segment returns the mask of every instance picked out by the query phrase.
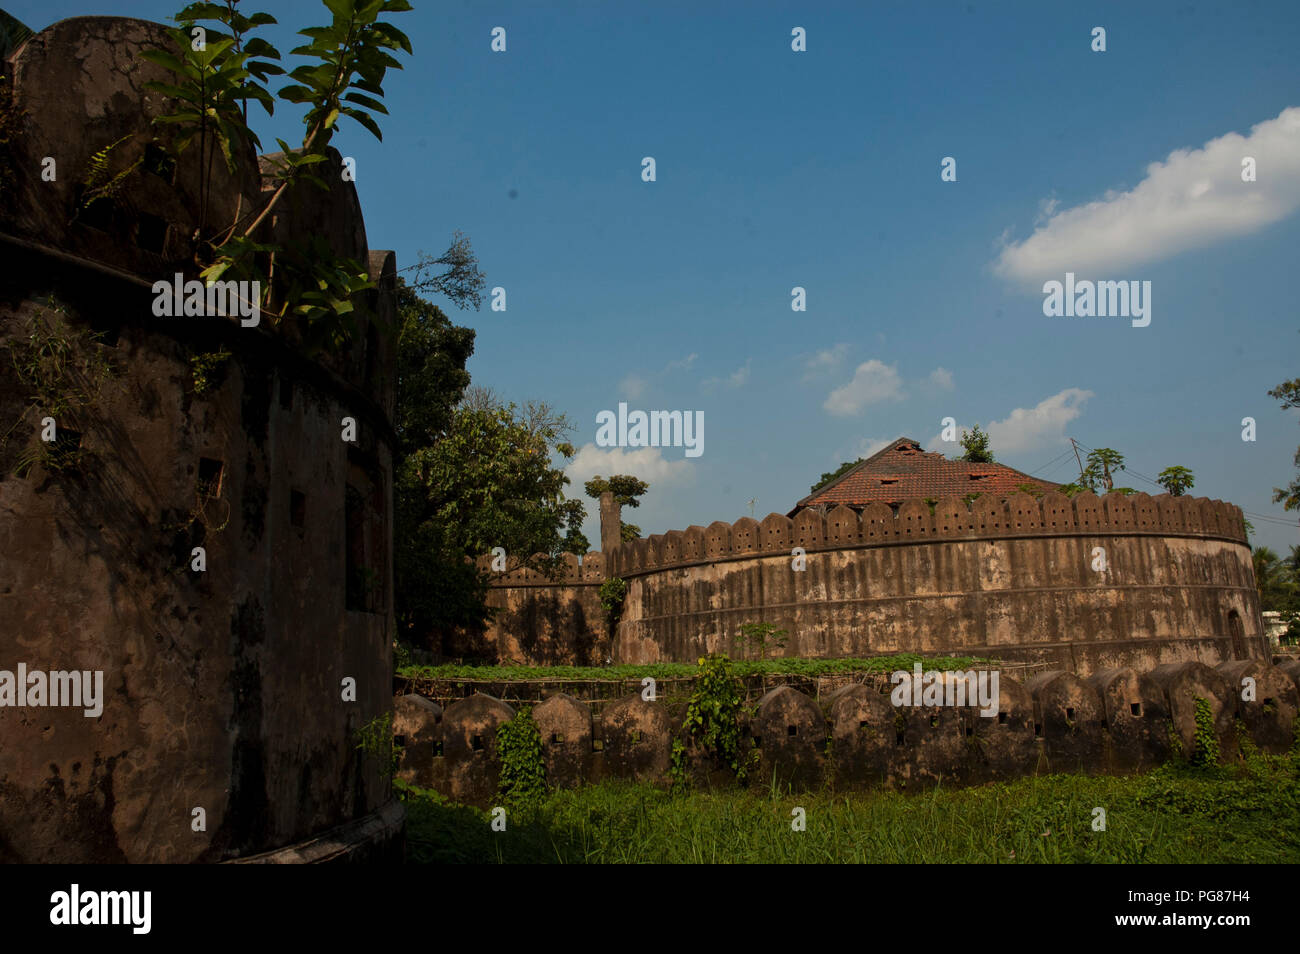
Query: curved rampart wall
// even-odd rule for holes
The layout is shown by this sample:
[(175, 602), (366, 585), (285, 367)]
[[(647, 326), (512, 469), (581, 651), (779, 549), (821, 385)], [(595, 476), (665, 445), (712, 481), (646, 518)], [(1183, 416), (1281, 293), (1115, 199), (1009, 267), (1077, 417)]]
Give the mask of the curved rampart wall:
[(896, 652), (987, 654), (1010, 660), (1052, 663), (1084, 674), (1121, 665), (1146, 666), (1182, 660), (1220, 661), (1262, 654), (1262, 623), (1241, 510), (1222, 501), (1184, 497), (1084, 493), (1075, 497), (1016, 495), (1006, 500), (946, 498), (931, 509), (924, 501), (906, 501), (895, 516), (887, 505), (801, 512), (792, 519), (779, 514), (675, 531), (622, 545), (607, 556), (608, 573), (630, 583), (612, 653), (616, 662), (691, 661), (707, 651), (736, 653), (732, 640), (744, 622), (769, 622), (790, 632), (782, 655), (808, 657), (863, 656)]
[[(196, 277), (192, 259), (200, 192), (195, 147), (170, 168), (156, 164), (153, 120), (167, 104), (143, 85), (170, 75), (138, 57), (142, 48), (164, 42), (163, 26), (133, 19), (90, 17), (61, 21), (29, 39), (3, 67), (24, 120), (6, 155), (18, 178), (0, 186), (0, 299), (0, 634), (0, 670), (102, 672), (102, 711), (7, 704), (0, 712), (0, 861), (97, 863), (219, 861), (259, 854), (372, 819), (387, 839), (402, 818), (378, 761), (357, 749), (357, 731), (389, 708), (393, 632), (391, 573), (391, 338), (377, 330), (395, 316), (393, 255), (368, 249), (355, 188), (334, 174), (330, 189), (278, 208), (272, 234), (283, 241), (315, 236), (366, 266), (377, 284), (351, 348), (310, 356), (297, 346), (299, 324), (243, 326), (234, 317), (154, 315), (153, 281)], [(12, 370), (10, 356), (43, 322), (72, 342), (71, 361), (102, 359), (115, 370), (94, 401), (61, 409), (44, 408)], [(214, 162), (208, 224), (248, 215), (265, 184), (251, 149), (237, 152), (235, 174)], [(62, 440), (80, 444), (83, 463), (64, 469), (21, 462), (39, 449), (39, 421), (53, 415)], [(110, 174), (122, 176), (113, 193), (88, 208), (78, 192), (100, 151), (112, 145)], [(221, 354), (201, 389), (193, 359)], [(340, 439), (345, 416), (356, 420), (356, 443)], [(45, 157), (56, 163), (56, 178), (42, 179)], [(207, 552), (201, 573), (191, 561), (199, 545)], [(102, 342), (85, 339), (87, 329), (106, 333)]]

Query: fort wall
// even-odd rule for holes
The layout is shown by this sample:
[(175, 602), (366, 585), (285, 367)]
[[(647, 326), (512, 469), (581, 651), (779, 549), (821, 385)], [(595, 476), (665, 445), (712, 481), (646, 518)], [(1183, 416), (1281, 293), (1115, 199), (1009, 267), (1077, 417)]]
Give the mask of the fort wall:
[[(894, 706), (889, 682), (847, 685), (815, 698), (783, 684), (768, 691), (744, 714), (741, 751), (757, 750), (754, 784), (847, 790), (880, 787), (911, 790), (1054, 773), (1123, 774), (1150, 769), (1178, 755), (1189, 756), (1196, 750), (1196, 699), (1208, 702), (1224, 762), (1237, 756), (1241, 732), (1265, 752), (1282, 753), (1292, 745), (1300, 700), (1299, 669), (1251, 660), (1210, 667), (1198, 662), (1171, 663), (1148, 672), (1122, 666), (1085, 677), (1066, 671), (1046, 671), (1025, 682), (1000, 673), (998, 711), (986, 718), (975, 706)], [(530, 709), (541, 735), (547, 782), (552, 788), (570, 788), (609, 777), (667, 784), (673, 741), (682, 736), (681, 718), (662, 702), (648, 702), (636, 693), (596, 709), (560, 692)], [(501, 763), (496, 750), (496, 729), (516, 716), (515, 707), (481, 692), (443, 707), (419, 695), (396, 696), (394, 732), (403, 748), (399, 777), (457, 800), (485, 807), (496, 804)], [(688, 744), (688, 774), (700, 781), (722, 776)], [(1254, 693), (1243, 693), (1246, 677), (1254, 679)]]
[[(611, 650), (614, 662), (691, 661), (712, 650), (738, 654), (733, 641), (743, 622), (766, 622), (788, 631), (788, 643), (777, 655), (828, 658), (908, 652), (981, 656), (1048, 665), (1086, 674), (1120, 666), (1148, 666), (1193, 659), (1209, 663), (1264, 654), (1262, 623), (1241, 510), (1221, 501), (1189, 497), (1049, 494), (1039, 499), (1022, 493), (1009, 498), (943, 499), (932, 510), (924, 501), (904, 501), (896, 516), (887, 505), (801, 512), (793, 519), (780, 514), (659, 534), (618, 546), (606, 558), (607, 575), (625, 578), (629, 587)], [(546, 638), (560, 645), (570, 636), (552, 629)], [(509, 575), (493, 583), (509, 593)]]
[[(0, 860), (30, 862), (193, 862), (252, 857), (305, 841), (326, 854), (398, 844), (403, 816), (376, 761), (357, 750), (356, 731), (389, 709), (392, 641), (392, 338), (380, 332), (395, 317), (393, 254), (369, 250), (354, 186), (334, 175), (329, 189), (278, 209), (271, 233), (278, 242), (318, 237), (364, 265), (379, 286), (359, 310), (360, 329), (351, 347), (325, 356), (303, 350), (303, 328), (292, 322), (243, 327), (237, 317), (157, 317), (151, 286), (180, 272), (192, 280), (199, 190), (195, 147), (173, 166), (162, 161), (150, 122), (167, 104), (142, 84), (170, 76), (137, 56), (144, 47), (164, 44), (163, 26), (138, 20), (89, 16), (59, 22), (28, 40), (5, 67), (23, 123), (6, 159), (17, 177), (0, 200), (0, 361), (0, 428), (7, 432), (0, 459), (0, 668), (103, 671), (103, 715), (89, 719), (77, 708), (0, 707)], [(67, 349), (69, 366), (101, 362), (113, 370), (94, 386), (94, 399), (61, 408), (32, 407), (32, 385), (10, 372), (10, 355), (35, 339)], [(233, 175), (214, 161), (208, 223), (245, 216), (266, 185), (257, 156), (238, 151)], [(117, 189), (87, 208), (83, 191), (95, 155), (111, 145), (109, 173), (122, 176)], [(39, 457), (39, 420), (54, 415), (70, 467)], [(200, 386), (193, 361), (225, 351)], [(342, 440), (343, 417), (357, 421), (357, 442)], [(206, 551), (206, 570), (192, 569), (194, 547)], [(40, 176), (46, 156), (56, 160), (56, 179)]]

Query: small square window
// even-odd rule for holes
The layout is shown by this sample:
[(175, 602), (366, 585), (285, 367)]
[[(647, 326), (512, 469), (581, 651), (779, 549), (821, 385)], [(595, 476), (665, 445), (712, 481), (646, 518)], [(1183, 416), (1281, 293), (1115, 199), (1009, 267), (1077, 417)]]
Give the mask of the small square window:
[(788, 737), (795, 737), (797, 734), (797, 727), (793, 725), (789, 725), (787, 728), (787, 733)]
[(1142, 715), (1141, 703), (1130, 703), (1130, 714), (1133, 716), (1138, 717)]

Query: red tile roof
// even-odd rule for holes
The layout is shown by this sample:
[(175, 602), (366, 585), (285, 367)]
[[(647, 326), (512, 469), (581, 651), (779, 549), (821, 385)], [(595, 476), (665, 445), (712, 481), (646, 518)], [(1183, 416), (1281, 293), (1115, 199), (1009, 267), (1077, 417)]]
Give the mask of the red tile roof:
[(917, 440), (901, 438), (800, 501), (788, 515), (793, 516), (802, 508), (818, 506), (832, 507), (842, 504), (857, 508), (876, 502), (896, 505), (907, 499), (962, 497), (972, 493), (989, 494), (1005, 497), (1018, 492), (1020, 485), (1027, 483), (1040, 487), (1045, 493), (1061, 485), (1035, 478), (1001, 464), (970, 463), (962, 460), (951, 460), (938, 453), (924, 452)]

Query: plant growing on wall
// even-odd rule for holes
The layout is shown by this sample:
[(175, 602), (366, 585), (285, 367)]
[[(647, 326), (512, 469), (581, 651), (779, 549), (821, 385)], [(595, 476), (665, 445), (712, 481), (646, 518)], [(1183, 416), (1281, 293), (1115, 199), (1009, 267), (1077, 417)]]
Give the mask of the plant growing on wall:
[[(698, 660), (698, 671), (683, 721), (683, 733), (706, 754), (715, 758), (730, 768), (740, 782), (745, 781), (758, 756), (751, 739), (748, 748), (743, 744), (742, 717), (744, 713), (744, 687), (732, 670), (730, 661), (724, 654), (711, 654)], [(678, 773), (674, 780), (678, 785), (684, 782), (685, 746), (684, 741), (679, 755), (674, 745), (674, 768)]]
[[(273, 94), (265, 85), (270, 77), (284, 74), (279, 50), (253, 32), (277, 21), (267, 13), (241, 13), (237, 1), (190, 3), (173, 18), (181, 25), (170, 30), (171, 48), (144, 50), (142, 57), (172, 73), (171, 82), (152, 82), (147, 87), (168, 97), (173, 109), (154, 121), (173, 130), (167, 146), (177, 158), (194, 154), (198, 169), (199, 199), (196, 262), (205, 280), (261, 281), (261, 310), (271, 324), (290, 316), (306, 322), (308, 347), (342, 347), (356, 333), (353, 296), (374, 287), (363, 264), (334, 254), (320, 235), (292, 244), (276, 245), (265, 234), (272, 215), (289, 192), (305, 185), (327, 189), (322, 164), (328, 162), (327, 148), (341, 118), (348, 118), (382, 140), (376, 115), (385, 114), (382, 84), (387, 70), (403, 68), (392, 52), (413, 52), (408, 38), (380, 15), (411, 10), (406, 0), (325, 0), (331, 23), (298, 31), (309, 40), (290, 53), (308, 60), (287, 74), (291, 82)], [(234, 221), (208, 226), (214, 166), (218, 154), (229, 172), (235, 172), (238, 152), (259, 149), (260, 141), (247, 122), (247, 103), (251, 98), (272, 114), (276, 98), (306, 106), (304, 138), (297, 150), (281, 139), (274, 175), (277, 184), (251, 209), (238, 209)], [(479, 301), (483, 280), (466, 240), (458, 234), (447, 254), (419, 265), (447, 264), (451, 271), (419, 283), (451, 295), (458, 302)]]
[(395, 774), (400, 764), (402, 748), (396, 743), (393, 733), (393, 714), (390, 710), (376, 717), (355, 731), (356, 746), (364, 755), (375, 760), (382, 778), (390, 778)]
[(758, 622), (741, 624), (737, 642), (744, 652), (756, 649), (760, 660), (766, 660), (769, 650), (777, 648), (785, 648), (788, 630), (776, 628), (775, 624)]
[(500, 765), (498, 792), (505, 806), (514, 810), (534, 808), (546, 794), (545, 769), (540, 731), (528, 707), (524, 707), (509, 721), (501, 724), (497, 731), (497, 753)]
[[(86, 329), (73, 329), (65, 319), (63, 308), (50, 299), (44, 307), (31, 316), (18, 334), (4, 346), (14, 379), (23, 393), (26, 406), (0, 438), (0, 446), (6, 445), (22, 424), (34, 427), (44, 417), (54, 418), (56, 430), (65, 430), (76, 421), (79, 413), (96, 406), (109, 382), (119, 374), (102, 347), (103, 335)], [(61, 470), (76, 467), (85, 454), (60, 439), (53, 442), (41, 440), (18, 458), (15, 471), (22, 477), (34, 463), (40, 463), (48, 469)], [(23, 432), (23, 444), (31, 439), (30, 433)]]
[(1195, 766), (1210, 767), (1218, 765), (1220, 754), (1219, 740), (1215, 732), (1213, 709), (1207, 699), (1197, 696), (1195, 700), (1195, 748), (1190, 762)]
[(1194, 484), (1194, 477), (1192, 471), (1185, 467), (1175, 465), (1164, 469), (1157, 476), (1156, 481), (1172, 496), (1183, 496)]

